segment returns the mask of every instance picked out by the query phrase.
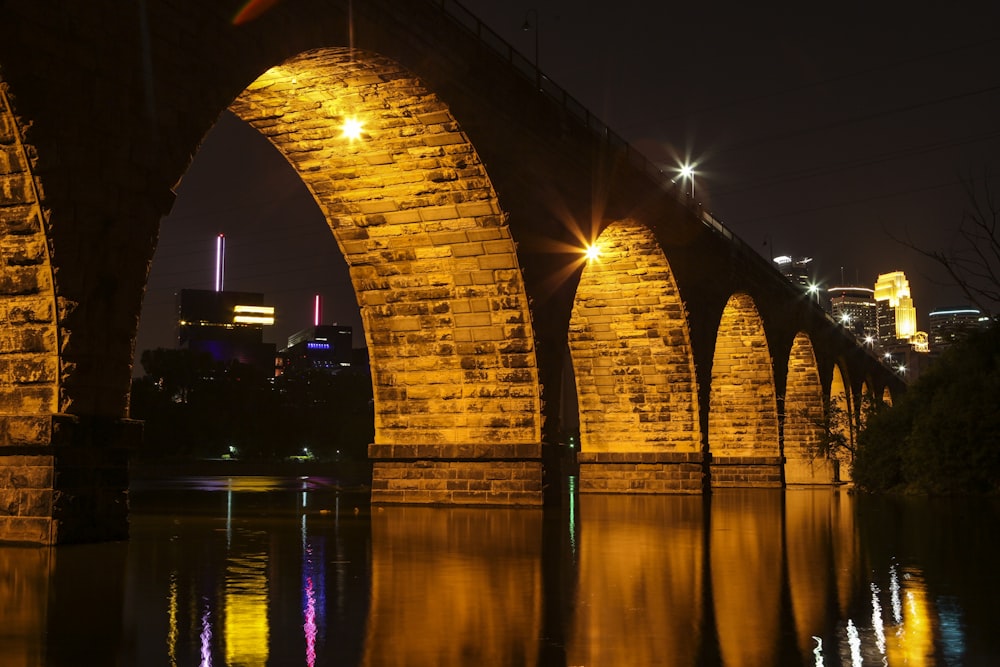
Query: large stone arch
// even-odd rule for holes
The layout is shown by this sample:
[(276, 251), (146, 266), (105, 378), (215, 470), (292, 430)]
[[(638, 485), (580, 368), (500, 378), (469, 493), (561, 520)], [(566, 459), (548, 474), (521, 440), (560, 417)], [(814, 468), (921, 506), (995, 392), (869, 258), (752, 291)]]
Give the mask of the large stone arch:
[[(538, 374), (531, 321), (515, 245), (484, 166), (447, 106), (409, 73), (391, 60), (342, 48), (305, 52), (265, 72), (234, 100), (229, 109), (268, 138), (297, 171), (324, 213), (347, 262), (366, 331), (375, 399), (375, 440), (369, 454), (377, 460), (372, 499), (377, 502), (472, 502), (470, 483), (483, 481), (483, 469), (458, 480), (454, 460), (474, 458), (507, 459), (540, 458), (541, 425)], [(492, 502), (540, 503), (540, 474), (527, 474), (517, 462), (491, 483)], [(433, 462), (434, 474), (424, 479), (399, 475), (399, 469), (414, 458)], [(344, 130), (349, 121), (360, 124), (361, 135), (351, 139)]]
[(708, 443), (712, 464), (711, 472), (713, 486), (760, 486), (781, 484), (780, 450), (776, 395), (772, 360), (762, 320), (752, 297), (746, 293), (736, 293), (730, 297), (722, 313), (718, 329), (711, 376)]
[(48, 224), (32, 168), (32, 149), (23, 142), (23, 134), (9, 102), (6, 85), (0, 79), (0, 276), (0, 319), (4, 323), (0, 342), (0, 415), (22, 415), (18, 420), (5, 419), (6, 431), (27, 426), (33, 420), (27, 415), (47, 415), (61, 411), (59, 396), (60, 374), (59, 338), (56, 320), (57, 304), (46, 230)]
[[(607, 227), (594, 244), (596, 253), (584, 267), (576, 293), (568, 335), (575, 376), (580, 415), (581, 491), (633, 491), (658, 492), (701, 489), (700, 475), (692, 479), (688, 465), (700, 461), (701, 439), (699, 426), (697, 385), (685, 307), (668, 263), (651, 230), (635, 221), (619, 221)], [(660, 477), (620, 474), (624, 470), (601, 465), (612, 460), (621, 465), (624, 457), (656, 467)], [(683, 477), (673, 474), (680, 471), (675, 464), (685, 464)]]
[(789, 354), (784, 405), (783, 440), (783, 452), (785, 459), (785, 480), (787, 484), (801, 484), (832, 483), (833, 471), (829, 459), (819, 451), (823, 436), (824, 405), (822, 385), (812, 341), (807, 333), (801, 331), (796, 334)]

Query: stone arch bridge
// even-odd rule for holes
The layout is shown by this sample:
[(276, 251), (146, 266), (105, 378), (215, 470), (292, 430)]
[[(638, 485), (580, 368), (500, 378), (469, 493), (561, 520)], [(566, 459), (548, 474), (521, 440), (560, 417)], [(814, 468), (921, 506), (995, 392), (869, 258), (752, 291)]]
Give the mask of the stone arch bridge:
[[(449, 0), (343, 0), (59, 3), (8, 0), (0, 5), (0, 539), (44, 543), (116, 538), (127, 534), (127, 452), (141, 442), (141, 425), (128, 420), (131, 365), (142, 296), (161, 221), (201, 140), (226, 109), (262, 133), (297, 171), (326, 218), (349, 268), (365, 328), (375, 395), (373, 502), (540, 505), (548, 455), (578, 423), (581, 490), (612, 492), (700, 492), (708, 486), (835, 482), (837, 462), (812, 456), (827, 395), (846, 401), (902, 388), (897, 379), (724, 227), (671, 187), (663, 175), (460, 6)], [(360, 137), (345, 135), (348, 120), (361, 123)], [(591, 243), (600, 253), (588, 261), (583, 250)]]

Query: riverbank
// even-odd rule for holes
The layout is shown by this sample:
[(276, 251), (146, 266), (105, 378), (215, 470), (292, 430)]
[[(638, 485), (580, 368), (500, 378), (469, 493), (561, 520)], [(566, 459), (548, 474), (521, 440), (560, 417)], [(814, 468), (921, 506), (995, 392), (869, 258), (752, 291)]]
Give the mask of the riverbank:
[(148, 462), (132, 462), (129, 469), (130, 481), (145, 482), (182, 477), (219, 476), (247, 477), (252, 476), (304, 477), (320, 477), (336, 480), (339, 486), (347, 488), (371, 487), (372, 465), (369, 461), (249, 461), (218, 459), (192, 461)]

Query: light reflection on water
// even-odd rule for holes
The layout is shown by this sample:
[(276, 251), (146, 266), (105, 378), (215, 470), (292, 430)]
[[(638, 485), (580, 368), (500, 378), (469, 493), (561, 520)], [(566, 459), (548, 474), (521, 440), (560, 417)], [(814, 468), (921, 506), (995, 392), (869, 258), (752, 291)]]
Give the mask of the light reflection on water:
[(997, 536), (997, 502), (871, 499), (829, 489), (718, 491), (708, 500), (695, 496), (571, 496), (559, 507), (544, 510), (406, 507), (369, 508), (363, 496), (339, 492), (331, 480), (296, 478), (191, 478), (138, 486), (133, 493), (132, 537), (128, 542), (47, 549), (0, 546), (0, 665), (506, 665), (747, 665), (1000, 665), (1000, 652), (993, 646), (998, 582), (992, 570)]

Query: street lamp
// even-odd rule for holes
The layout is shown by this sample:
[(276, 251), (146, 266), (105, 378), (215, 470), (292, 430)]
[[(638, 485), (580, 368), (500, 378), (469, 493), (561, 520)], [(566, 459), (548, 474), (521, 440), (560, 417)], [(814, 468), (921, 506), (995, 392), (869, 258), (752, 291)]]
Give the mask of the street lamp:
[[(536, 78), (536, 86), (539, 90), (541, 87), (540, 82), (541, 76), (539, 64), (539, 22), (537, 10), (533, 8), (529, 8), (526, 13), (524, 21), (522, 25), (522, 31), (534, 30), (534, 62)], [(528, 19), (533, 15), (534, 20), (533, 22)]]
[(815, 283), (809, 283), (807, 288), (807, 292), (810, 298), (814, 297), (818, 305), (819, 301), (819, 286)]
[(681, 165), (680, 176), (687, 181), (689, 179), (691, 184), (690, 195), (692, 199), (695, 197), (695, 181), (694, 179), (695, 173), (693, 165), (687, 164)]

